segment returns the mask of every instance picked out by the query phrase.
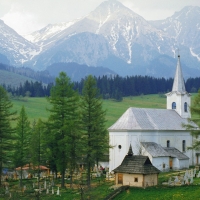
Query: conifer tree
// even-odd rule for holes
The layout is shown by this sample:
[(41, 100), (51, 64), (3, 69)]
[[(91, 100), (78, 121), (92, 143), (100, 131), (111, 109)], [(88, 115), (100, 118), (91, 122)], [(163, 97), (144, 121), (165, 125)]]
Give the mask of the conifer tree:
[(16, 167), (21, 167), (20, 186), (22, 186), (22, 168), (26, 163), (27, 165), (28, 157), (28, 151), (30, 139), (30, 123), (26, 114), (24, 106), (22, 106), (19, 117), (18, 118), (16, 130), (16, 140), (14, 158), (14, 163)]
[(11, 120), (12, 120), (16, 119), (14, 118), (15, 112), (11, 112), (12, 104), (9, 98), (8, 97), (7, 93), (0, 85), (0, 186), (1, 184), (2, 170), (5, 163), (10, 160), (9, 154), (13, 147), (12, 143), (14, 138), (13, 135), (14, 131), (15, 131), (11, 126)]
[(53, 144), (53, 150), (52, 154), (56, 155), (56, 165), (62, 176), (61, 187), (64, 187), (64, 183), (65, 171), (70, 162), (71, 165), (76, 159), (76, 151), (71, 148), (75, 148), (76, 142), (78, 138), (77, 131), (77, 127), (80, 125), (76, 123), (79, 116), (78, 111), (78, 107), (79, 99), (76, 92), (73, 89), (73, 85), (70, 80), (64, 72), (61, 72), (58, 78), (56, 78), (55, 86), (52, 87), (51, 92), (51, 96), (49, 97), (49, 101), (52, 106), (50, 110), (50, 116), (48, 121), (48, 125), (51, 130), (51, 134), (49, 136), (50, 143)]
[(33, 124), (31, 137), (30, 142), (30, 146), (29, 150), (31, 157), (31, 163), (30, 167), (33, 167), (33, 169), (37, 169), (38, 183), (38, 187), (39, 189), (40, 171), (40, 166), (45, 159), (44, 158), (44, 139), (45, 141), (44, 134), (45, 126), (41, 119), (37, 119), (39, 120), (36, 122), (34, 120)]
[(87, 172), (87, 184), (89, 188), (90, 186), (91, 173), (91, 169), (94, 165), (96, 161), (98, 166), (98, 162), (100, 158), (101, 159), (105, 153), (108, 153), (108, 136), (107, 131), (105, 125), (105, 112), (102, 107), (102, 100), (99, 94), (99, 92), (97, 88), (96, 81), (92, 76), (88, 76), (84, 83), (82, 100), (82, 109), (83, 131), (83, 135), (84, 139), (83, 140), (85, 144), (84, 147), (84, 152), (86, 156)]
[(198, 96), (196, 96), (192, 105), (190, 108), (192, 117), (193, 118), (189, 119), (189, 121), (190, 123), (186, 125), (183, 126), (187, 128), (187, 129), (191, 131), (191, 133), (194, 137), (194, 142), (191, 148), (190, 146), (189, 149), (194, 149), (199, 150), (200, 148), (200, 138), (199, 140), (200, 134), (200, 128), (199, 130), (200, 124), (200, 88), (197, 95)]

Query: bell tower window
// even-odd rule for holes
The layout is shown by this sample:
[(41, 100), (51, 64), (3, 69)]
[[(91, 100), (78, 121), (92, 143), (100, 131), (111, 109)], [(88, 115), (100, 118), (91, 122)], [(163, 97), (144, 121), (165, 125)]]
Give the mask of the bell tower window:
[(167, 140), (167, 147), (170, 147), (170, 140)]
[(185, 102), (184, 105), (184, 112), (188, 112), (187, 107), (187, 102)]
[(172, 109), (176, 109), (176, 102), (173, 102), (172, 105)]
[(182, 142), (182, 151), (185, 152), (186, 150), (186, 141), (184, 139)]

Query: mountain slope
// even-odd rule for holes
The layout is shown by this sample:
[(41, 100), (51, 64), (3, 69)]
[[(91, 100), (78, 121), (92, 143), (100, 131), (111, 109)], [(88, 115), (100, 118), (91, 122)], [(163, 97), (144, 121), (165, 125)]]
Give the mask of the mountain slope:
[(57, 77), (61, 71), (66, 72), (66, 74), (70, 77), (72, 81), (79, 81), (89, 75), (92, 75), (97, 77), (105, 75), (110, 76), (116, 75), (116, 73), (111, 70), (108, 69), (103, 67), (89, 67), (86, 65), (80, 65), (76, 63), (55, 63), (48, 67), (47, 66), (47, 71), (49, 72), (51, 76), (55, 76)]
[[(183, 52), (186, 50), (184, 50), (183, 46), (188, 48), (189, 49), (188, 56), (192, 57), (193, 57), (193, 61), (196, 61), (200, 61), (200, 42), (199, 44), (200, 38), (200, 25), (199, 21), (200, 17), (200, 7), (194, 6), (187, 6), (180, 11), (175, 13), (175, 14), (165, 20), (153, 21), (150, 23), (153, 25), (157, 28), (160, 29), (172, 37), (176, 39), (178, 46), (180, 47), (180, 51), (181, 55), (183, 50)], [(199, 65), (197, 65), (197, 62), (193, 64), (194, 68), (196, 66), (200, 69)], [(191, 61), (187, 63), (188, 65), (192, 62)], [(186, 58), (188, 61), (188, 57)], [(183, 61), (186, 62), (186, 60)]]
[(1, 20), (0, 21), (0, 54), (1, 54), (6, 58), (9, 60), (10, 64), (17, 66), (20, 66), (25, 62), (32, 59), (32, 57), (39, 53), (39, 49), (37, 46), (26, 40), (16, 32), (8, 26)]
[[(19, 66), (23, 63), (26, 66), (39, 71), (44, 70), (55, 63), (68, 63), (75, 62), (81, 65), (96, 66), (103, 66), (123, 76), (130, 75), (144, 75), (169, 77), (173, 76), (175, 70), (172, 65), (172, 60), (176, 61), (178, 47), (181, 55), (181, 61), (188, 76), (194, 76), (200, 73), (200, 46), (199, 41), (200, 37), (199, 33), (200, 29), (199, 21), (200, 15), (200, 8), (191, 6), (183, 9), (165, 20), (157, 21), (146, 21), (145, 19), (115, 0), (109, 0), (102, 3), (92, 12), (87, 16), (81, 19), (70, 22), (50, 25), (26, 37), (34, 43), (29, 42), (17, 34), (14, 30), (10, 29), (0, 20), (1, 29), (0, 36), (1, 41), (0, 48), (0, 62), (4, 62)], [(170, 64), (167, 68), (166, 63)]]
[[(55, 62), (76, 62), (80, 64), (85, 64), (89, 65), (110, 67), (110, 62), (106, 62), (106, 60), (116, 59), (116, 63), (119, 59), (128, 70), (132, 65), (132, 68), (148, 64), (153, 58), (161, 54), (167, 54), (173, 57), (174, 46), (175, 42), (173, 38), (168, 37), (165, 33), (155, 28), (140, 16), (116, 1), (107, 1), (104, 2), (86, 17), (82, 19), (55, 35), (50, 42), (51, 44), (48, 49), (33, 59), (33, 62), (36, 69), (42, 65), (44, 68), (49, 65)], [(116, 70), (116, 72), (123, 71), (122, 67), (120, 70)], [(136, 57), (136, 51), (139, 56), (140, 57)], [(74, 42), (74, 38), (76, 38), (76, 42)]]

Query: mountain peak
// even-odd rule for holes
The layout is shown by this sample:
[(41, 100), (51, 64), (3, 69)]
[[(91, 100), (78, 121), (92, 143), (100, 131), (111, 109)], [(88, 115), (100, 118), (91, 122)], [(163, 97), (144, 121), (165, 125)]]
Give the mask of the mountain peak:
[(103, 2), (93, 11), (89, 14), (87, 18), (97, 21), (102, 21), (106, 20), (111, 16), (115, 14), (120, 15), (119, 12), (122, 13), (129, 13), (133, 14), (134, 12), (128, 8), (123, 5), (123, 4), (116, 0), (108, 0)]

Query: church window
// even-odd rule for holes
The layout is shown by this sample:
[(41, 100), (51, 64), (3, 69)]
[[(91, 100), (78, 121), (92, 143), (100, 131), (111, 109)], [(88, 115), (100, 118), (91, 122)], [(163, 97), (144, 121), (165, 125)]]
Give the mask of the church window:
[(165, 169), (165, 163), (163, 163), (163, 169)]
[(184, 105), (184, 112), (187, 112), (187, 102), (185, 102)]
[(182, 142), (182, 151), (185, 152), (186, 148), (186, 141), (184, 139)]
[(170, 147), (170, 142), (171, 141), (167, 140), (167, 147)]
[(121, 149), (123, 147), (120, 145), (118, 145), (118, 148)]
[(134, 182), (138, 182), (138, 178), (135, 177), (134, 180)]
[(176, 102), (173, 102), (172, 105), (172, 109), (176, 109)]

